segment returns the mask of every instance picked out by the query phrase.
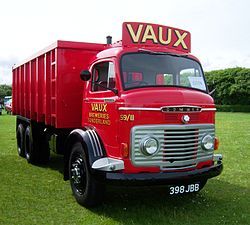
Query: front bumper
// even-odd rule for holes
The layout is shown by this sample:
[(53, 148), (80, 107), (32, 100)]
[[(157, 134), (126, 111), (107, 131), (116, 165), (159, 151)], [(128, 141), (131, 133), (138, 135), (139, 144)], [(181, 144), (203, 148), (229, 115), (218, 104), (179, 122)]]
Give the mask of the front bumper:
[(191, 171), (179, 172), (171, 172), (149, 173), (128, 174), (120, 173), (116, 173), (108, 172), (105, 174), (106, 178), (106, 182), (113, 184), (117, 184), (138, 185), (156, 185), (167, 184), (165, 185), (180, 184), (194, 182), (208, 179), (217, 176), (223, 171), (222, 157), (221, 160), (216, 161), (214, 165), (212, 166), (200, 169), (196, 169)]

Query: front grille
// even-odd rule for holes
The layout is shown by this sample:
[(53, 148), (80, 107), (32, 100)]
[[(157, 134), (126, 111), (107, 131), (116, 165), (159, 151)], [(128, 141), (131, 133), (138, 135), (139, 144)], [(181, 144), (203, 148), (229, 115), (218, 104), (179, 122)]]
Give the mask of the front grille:
[[(134, 165), (139, 166), (159, 166), (163, 170), (175, 170), (191, 168), (195, 167), (197, 163), (203, 161), (212, 160), (213, 155), (213, 151), (206, 151), (201, 148), (201, 140), (204, 135), (209, 134), (214, 137), (215, 130), (213, 124), (197, 124), (193, 125), (161, 125), (139, 126), (135, 126), (131, 131), (131, 158)], [(142, 139), (147, 137), (155, 137), (159, 142), (159, 149), (157, 153), (152, 156), (146, 156), (141, 152), (140, 147), (140, 143)]]
[[(165, 119), (169, 124), (174, 122), (177, 121), (181, 121), (182, 116), (181, 114), (167, 113), (169, 114), (165, 114)], [(200, 119), (200, 113), (198, 113), (192, 112), (194, 113), (189, 113), (188, 116), (190, 117), (190, 121), (192, 121), (192, 123), (197, 123)]]

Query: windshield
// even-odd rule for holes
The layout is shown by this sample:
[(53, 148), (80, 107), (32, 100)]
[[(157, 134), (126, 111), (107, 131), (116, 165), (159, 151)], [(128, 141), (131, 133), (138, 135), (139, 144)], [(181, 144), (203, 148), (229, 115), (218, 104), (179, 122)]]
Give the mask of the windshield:
[(126, 54), (122, 57), (121, 61), (121, 65), (123, 85), (125, 89), (137, 88), (151, 86), (176, 86), (199, 89), (199, 90), (206, 91), (206, 87), (204, 77), (199, 63), (187, 57), (164, 54), (136, 53)]

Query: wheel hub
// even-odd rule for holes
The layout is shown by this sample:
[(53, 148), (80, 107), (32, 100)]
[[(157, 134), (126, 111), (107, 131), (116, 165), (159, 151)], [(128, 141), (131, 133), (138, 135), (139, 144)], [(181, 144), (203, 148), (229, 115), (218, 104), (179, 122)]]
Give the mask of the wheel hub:
[(83, 158), (82, 160), (81, 156), (76, 156), (71, 165), (71, 179), (74, 186), (77, 191), (81, 194), (84, 192), (86, 185), (86, 175), (85, 170), (83, 164)]

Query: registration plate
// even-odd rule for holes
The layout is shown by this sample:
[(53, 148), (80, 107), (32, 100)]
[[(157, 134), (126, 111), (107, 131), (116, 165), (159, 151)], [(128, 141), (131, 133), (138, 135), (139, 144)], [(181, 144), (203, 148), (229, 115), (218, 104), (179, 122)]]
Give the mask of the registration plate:
[(171, 186), (169, 189), (169, 194), (171, 195), (175, 195), (189, 193), (198, 192), (200, 188), (200, 187), (199, 183), (195, 183), (193, 184), (181, 185)]

